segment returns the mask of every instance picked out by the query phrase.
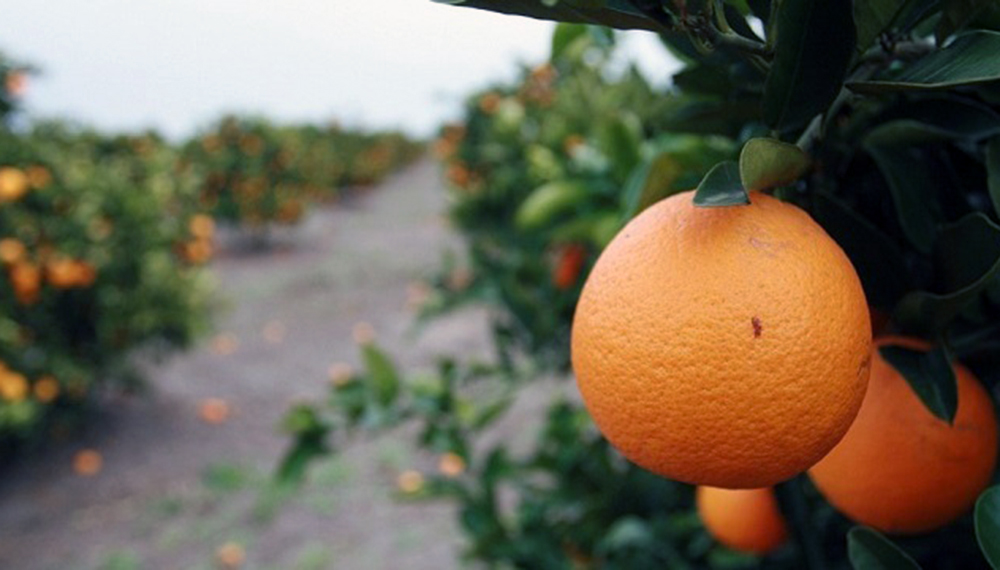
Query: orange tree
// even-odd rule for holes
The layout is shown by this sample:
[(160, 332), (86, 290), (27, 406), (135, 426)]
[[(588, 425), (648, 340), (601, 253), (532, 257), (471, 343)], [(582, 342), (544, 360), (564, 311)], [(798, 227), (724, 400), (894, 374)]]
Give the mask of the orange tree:
[(567, 341), (571, 318), (583, 281), (597, 255), (630, 216), (650, 199), (642, 194), (648, 178), (665, 188), (678, 191), (696, 183), (717, 160), (735, 157), (736, 145), (727, 136), (699, 136), (644, 129), (666, 110), (670, 101), (661, 97), (634, 67), (615, 73), (610, 66), (615, 40), (608, 29), (578, 27), (562, 27), (554, 39), (551, 61), (523, 72), (511, 84), (496, 84), (467, 98), (463, 123), (443, 127), (434, 149), (442, 161), (451, 199), (450, 219), (467, 240), (466, 264), (449, 263), (435, 280), (434, 302), (425, 306), (424, 317), (471, 302), (484, 302), (498, 309), (491, 314), (497, 349), (506, 361), (526, 352), (546, 368), (565, 369), (569, 362)]
[(206, 217), (198, 214), (194, 179), (175, 173), (176, 153), (153, 134), (111, 137), (58, 123), (41, 123), (21, 132), (0, 128), (0, 446), (5, 450), (43, 432), (42, 428), (64, 429), (76, 413), (108, 391), (133, 388), (140, 379), (137, 358), (147, 359), (188, 345), (208, 323), (208, 282), (199, 261), (185, 258), (184, 247), (194, 241), (211, 239), (204, 230)]
[(335, 124), (328, 127), (277, 125), (263, 119), (231, 116), (221, 119), (215, 126), (185, 144), (183, 165), (203, 178), (200, 198), (203, 205), (218, 220), (239, 225), (254, 232), (265, 233), (272, 224), (291, 225), (299, 223), (311, 202), (334, 199), (348, 187), (373, 184), (419, 155), (422, 146), (400, 133), (367, 132), (342, 128)]
[[(554, 46), (583, 33), (579, 23), (656, 32), (685, 65), (649, 116), (640, 117), (642, 138), (681, 134), (723, 137), (734, 142), (739, 156), (719, 163), (698, 183), (696, 205), (744, 209), (754, 191), (766, 191), (807, 211), (851, 258), (880, 331), (924, 340), (881, 341), (873, 358), (883, 379), (889, 366), (920, 402), (919, 414), (900, 397), (873, 399), (889, 403), (893, 441), (909, 441), (906, 461), (918, 469), (879, 469), (861, 462), (892, 464), (900, 448), (851, 443), (864, 435), (868, 419), (829, 456), (842, 465), (834, 479), (855, 478), (839, 487), (881, 499), (918, 486), (928, 499), (867, 500), (866, 511), (886, 505), (904, 513), (926, 506), (951, 513), (914, 536), (843, 505), (853, 502), (822, 484), (824, 467), (816, 467), (820, 490), (804, 474), (776, 486), (777, 506), (788, 522), (789, 541), (762, 557), (736, 554), (715, 544), (696, 517), (692, 487), (655, 476), (623, 460), (593, 427), (586, 412), (572, 400), (554, 403), (529, 453), (514, 453), (504, 444), (486, 447), (477, 436), (507, 405), (518, 382), (491, 382), (495, 397), (472, 402), (464, 391), (483, 377), (484, 370), (447, 361), (432, 379), (403, 380), (378, 350), (364, 346), (366, 370), (337, 379), (329, 407), (303, 406), (292, 410), (285, 426), (298, 437), (281, 470), (286, 478), (299, 473), (305, 458), (338, 441), (334, 434), (360, 426), (385, 426), (410, 417), (423, 423), (419, 444), (443, 454), (440, 473), (422, 480), (409, 476), (402, 487), (407, 493), (443, 493), (457, 499), (471, 557), (513, 567), (710, 568), (974, 568), (1000, 565), (1000, 491), (982, 488), (995, 479), (996, 429), (994, 402), (976, 406), (975, 421), (962, 415), (969, 381), (991, 390), (1000, 376), (997, 272), (1000, 267), (1000, 57), (1000, 13), (993, 3), (959, 0), (875, 0), (868, 2), (809, 0), (609, 0), (605, 1), (461, 0), (449, 3), (572, 23), (558, 27)], [(680, 191), (668, 176), (666, 149), (641, 151), (614, 188), (589, 187), (574, 200), (549, 198), (559, 206), (540, 225), (549, 231), (592, 215), (584, 204), (612, 210), (616, 198), (638, 193), (634, 208), (622, 208), (622, 222), (646, 206)], [(439, 146), (466, 170), (448, 170), (454, 185), (486, 194), (520, 175), (521, 195), (499, 209), (497, 235), (519, 231), (516, 213), (543, 180), (530, 179), (530, 160), (509, 174), (473, 155), (462, 155), (462, 142), (481, 133), (471, 119), (464, 129), (447, 129)], [(568, 349), (571, 309), (555, 313), (562, 326), (535, 327), (522, 307), (502, 296), (487, 297), (550, 347)], [(537, 288), (550, 287), (551, 273), (537, 270), (513, 275), (475, 271), (472, 281), (515, 279)], [(921, 444), (924, 430), (936, 440), (979, 438), (970, 457)], [(533, 241), (534, 251), (493, 236), (500, 255), (539, 255), (547, 241)], [(514, 129), (522, 146), (543, 140), (537, 121), (518, 121)], [(598, 154), (628, 152), (629, 142), (620, 139)], [(481, 239), (472, 220), (464, 223), (472, 244)], [(841, 459), (853, 447), (867, 450), (853, 462)], [(610, 117), (625, 122), (634, 108), (624, 107)], [(929, 469), (919, 467), (940, 454), (949, 458)], [(519, 350), (538, 352), (538, 341), (520, 343)], [(935, 477), (939, 472), (963, 480), (961, 486)], [(472, 247), (473, 268), (485, 268)], [(538, 116), (560, 120), (551, 107)], [(479, 99), (479, 112), (494, 107)], [(490, 145), (474, 142), (465, 152)]]

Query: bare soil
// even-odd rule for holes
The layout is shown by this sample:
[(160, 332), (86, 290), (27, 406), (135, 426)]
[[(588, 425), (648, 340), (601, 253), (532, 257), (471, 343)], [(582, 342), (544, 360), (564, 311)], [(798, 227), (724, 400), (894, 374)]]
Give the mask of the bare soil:
[[(259, 495), (289, 440), (275, 426), (291, 403), (303, 399), (318, 401), (325, 396), (329, 366), (336, 362), (358, 363), (352, 329), (362, 320), (373, 325), (379, 343), (407, 370), (430, 368), (436, 354), (488, 356), (489, 344), (485, 315), (471, 310), (437, 322), (415, 337), (406, 303), (409, 285), (434, 271), (446, 249), (458, 247), (444, 220), (445, 197), (435, 164), (423, 160), (377, 188), (337, 205), (319, 209), (300, 227), (275, 236), (275, 246), (266, 252), (244, 251), (235, 239), (223, 239), (223, 252), (212, 264), (224, 306), (217, 319), (217, 336), (151, 370), (151, 393), (110, 400), (86, 429), (0, 472), (0, 569), (218, 568), (227, 556), (244, 568), (437, 569), (458, 567), (462, 540), (449, 504), (399, 501), (392, 496), (399, 472), (428, 461), (410, 448), (404, 430), (354, 443), (334, 458), (315, 465), (309, 484), (277, 509), (262, 509)], [(97, 450), (103, 457), (103, 469), (93, 477), (78, 476), (71, 467), (74, 454), (84, 448)], [(219, 425), (199, 418), (199, 407), (206, 398), (220, 398), (230, 405), (231, 416)]]

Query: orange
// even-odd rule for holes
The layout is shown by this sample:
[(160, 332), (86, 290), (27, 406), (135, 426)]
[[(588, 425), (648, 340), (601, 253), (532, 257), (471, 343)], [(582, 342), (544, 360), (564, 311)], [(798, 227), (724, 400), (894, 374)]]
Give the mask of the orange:
[[(952, 521), (967, 511), (990, 481), (996, 464), (998, 436), (994, 406), (988, 393), (968, 369), (956, 363), (953, 367), (957, 376), (958, 408), (953, 426), (931, 414), (903, 377), (875, 351), (869, 389), (855, 423), (834, 450), (810, 470), (810, 476), (820, 491), (834, 507), (851, 519), (888, 533), (919, 533), (936, 529)], [(876, 341), (876, 346), (899, 345), (927, 351), (927, 343), (910, 338), (886, 337)]]
[(96, 270), (88, 262), (59, 257), (47, 261), (45, 267), (46, 279), (54, 288), (63, 289), (91, 286), (96, 278)]
[(73, 458), (73, 470), (77, 475), (89, 477), (99, 474), (103, 467), (103, 456), (98, 452), (91, 449), (85, 449), (76, 453)]
[(561, 249), (559, 253), (552, 274), (552, 280), (555, 287), (560, 290), (567, 290), (573, 287), (576, 283), (585, 264), (587, 256), (587, 252), (585, 248), (578, 244), (571, 244)]
[(754, 489), (724, 489), (715, 487), (699, 486), (696, 490), (696, 503), (698, 513), (707, 531), (719, 542), (735, 550), (761, 555), (772, 552), (784, 544), (787, 539), (787, 530), (785, 522), (780, 512), (773, 488), (769, 487)]
[(716, 208), (694, 207), (692, 191), (667, 198), (643, 211), (612, 240), (589, 275), (576, 310), (572, 334), (572, 361), (583, 400), (603, 435), (631, 461), (665, 477), (689, 483), (729, 488), (762, 488), (790, 478), (818, 462), (845, 434), (860, 407), (868, 380), (871, 338), (868, 309), (862, 287), (850, 262), (838, 245), (801, 209), (760, 193), (751, 193), (751, 205)]
[(13, 167), (0, 167), (0, 202), (17, 200), (23, 196), (29, 190), (30, 184), (28, 176), (20, 169)]
[(34, 303), (38, 300), (42, 281), (42, 272), (40, 267), (33, 263), (25, 261), (19, 261), (9, 268), (9, 278), (16, 297), (20, 303), (27, 305)]

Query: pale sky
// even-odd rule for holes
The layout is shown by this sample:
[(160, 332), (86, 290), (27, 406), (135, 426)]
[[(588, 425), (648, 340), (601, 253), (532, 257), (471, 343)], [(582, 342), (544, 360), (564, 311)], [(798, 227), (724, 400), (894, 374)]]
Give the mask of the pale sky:
[[(517, 61), (541, 62), (548, 53), (552, 23), (417, 0), (0, 0), (0, 51), (41, 67), (43, 74), (31, 81), (26, 99), (31, 115), (69, 117), (108, 130), (133, 130), (152, 126), (171, 136), (184, 136), (229, 111), (264, 114), (279, 120), (296, 121), (338, 119), (343, 123), (373, 127), (401, 127), (418, 134), (427, 134), (443, 120), (454, 115), (462, 95), (493, 80), (512, 76)], [(633, 32), (626, 39), (627, 49), (656, 80), (664, 81), (673, 64), (651, 35)]]

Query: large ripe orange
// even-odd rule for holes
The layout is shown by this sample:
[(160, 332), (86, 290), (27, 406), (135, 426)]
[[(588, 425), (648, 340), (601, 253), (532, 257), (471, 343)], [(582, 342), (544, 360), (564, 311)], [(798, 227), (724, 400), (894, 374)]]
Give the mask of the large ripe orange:
[(868, 309), (859, 279), (844, 252), (803, 210), (763, 194), (751, 193), (752, 205), (717, 208), (695, 208), (689, 191), (666, 199), (644, 210), (617, 235), (602, 254), (587, 281), (577, 308), (572, 333), (572, 360), (581, 394), (600, 431), (630, 460), (665, 477), (690, 483), (730, 488), (753, 488), (771, 486), (811, 467), (842, 438), (859, 409), (868, 380), (871, 337)]
[(719, 542), (735, 550), (761, 555), (772, 552), (784, 544), (787, 539), (787, 529), (772, 488), (768, 487), (755, 489), (724, 489), (715, 487), (699, 486), (696, 490), (696, 501), (697, 511), (707, 531)]
[[(967, 368), (954, 364), (958, 389), (958, 408), (953, 426), (933, 416), (899, 373), (875, 351), (869, 389), (855, 423), (834, 450), (810, 470), (810, 476), (823, 495), (840, 511), (853, 520), (889, 533), (918, 533), (942, 527), (967, 511), (990, 481), (996, 465), (998, 436), (994, 406), (988, 393)], [(875, 342), (877, 346), (891, 344), (926, 350), (927, 344), (910, 338), (886, 337)]]

